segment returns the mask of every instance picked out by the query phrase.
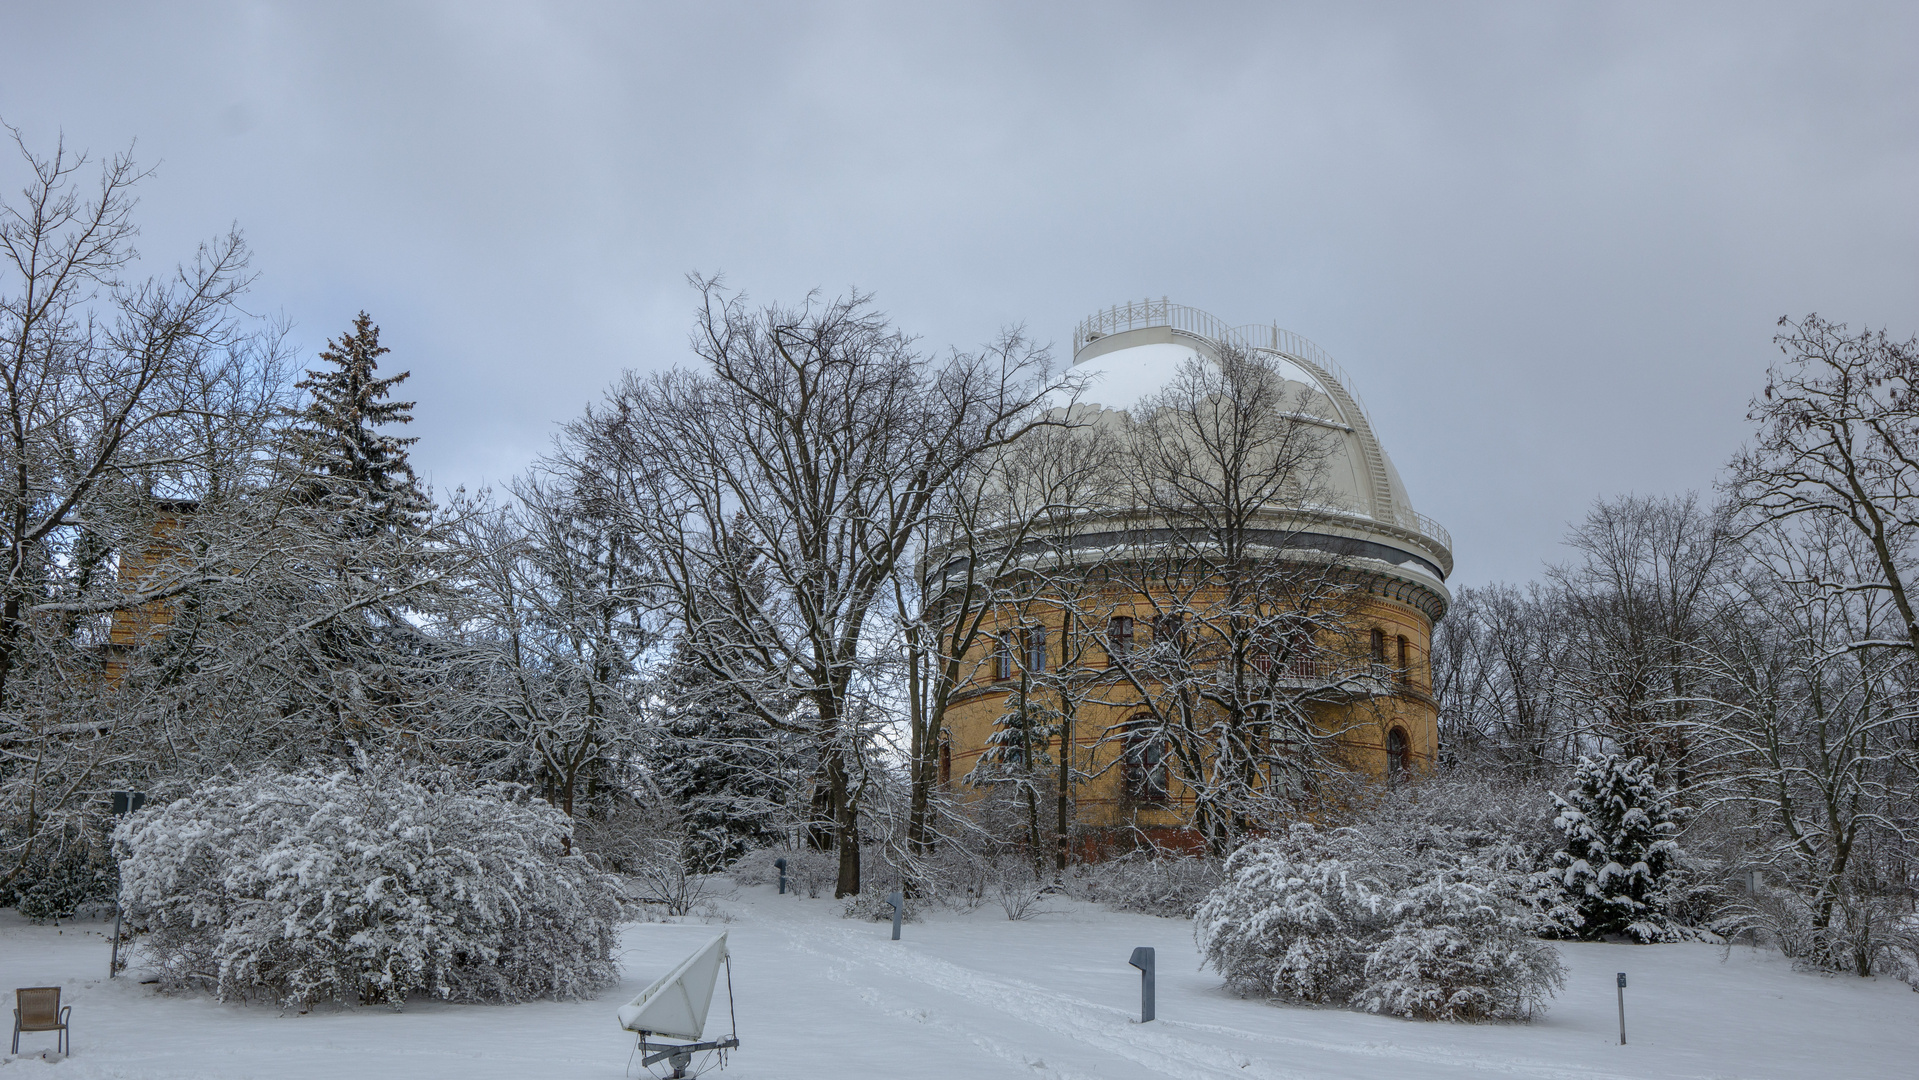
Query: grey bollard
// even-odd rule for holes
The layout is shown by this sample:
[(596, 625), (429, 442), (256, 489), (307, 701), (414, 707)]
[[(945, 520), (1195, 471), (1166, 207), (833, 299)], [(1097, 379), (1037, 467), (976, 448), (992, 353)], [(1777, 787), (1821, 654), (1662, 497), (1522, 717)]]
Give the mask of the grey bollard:
[(1155, 950), (1151, 947), (1136, 947), (1128, 963), (1142, 972), (1142, 994), (1141, 1023), (1153, 1021), (1156, 1017), (1155, 1004)]
[(1626, 973), (1620, 971), (1617, 975), (1617, 984), (1618, 1006), (1620, 1026), (1620, 1045), (1627, 1045), (1624, 1007), (1623, 1000), (1623, 992), (1627, 985), (1627, 978)]
[(892, 940), (901, 940), (901, 928), (904, 904), (902, 891), (895, 891), (888, 897), (887, 902), (894, 908), (892, 926)]
[(776, 859), (774, 864), (779, 872), (779, 879), (778, 888), (779, 894), (784, 895), (787, 890), (787, 876), (786, 878), (787, 860), (782, 857)]

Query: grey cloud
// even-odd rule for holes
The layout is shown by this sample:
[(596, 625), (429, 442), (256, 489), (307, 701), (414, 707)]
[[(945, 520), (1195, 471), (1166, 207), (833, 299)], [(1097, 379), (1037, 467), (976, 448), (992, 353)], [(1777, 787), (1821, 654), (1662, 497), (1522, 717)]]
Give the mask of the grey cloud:
[(1461, 581), (1530, 576), (1594, 494), (1705, 488), (1743, 435), (1744, 401), (1760, 384), (1776, 316), (1803, 313), (1919, 331), (1917, 16), (1905, 6), (1407, 5), (1297, 7), (1068, 5), (349, 6), (252, 3), (193, 7), (7, 5), (16, 43), (0, 79), (0, 114), (43, 146), (57, 131), (100, 152), (139, 138), (141, 158), (162, 164), (143, 201), (144, 251), (170, 258), (236, 219), (258, 247), (259, 304), (288, 313), (308, 354), (365, 306), (420, 397), (418, 458), (441, 489), (509, 477), (622, 368), (670, 365), (685, 356), (689, 270), (714, 271), (765, 299), (859, 285), (932, 345), (975, 343), (1010, 321), (1066, 347), (1075, 320), (1116, 299), (1167, 295), (1237, 322), (1276, 321), (1317, 341), (1351, 370), (1418, 506), (1454, 531)]

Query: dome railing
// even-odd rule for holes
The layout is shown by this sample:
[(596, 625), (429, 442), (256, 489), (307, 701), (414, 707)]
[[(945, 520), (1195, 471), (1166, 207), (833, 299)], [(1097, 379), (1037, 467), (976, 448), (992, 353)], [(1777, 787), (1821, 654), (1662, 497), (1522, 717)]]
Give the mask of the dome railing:
[(1346, 370), (1311, 340), (1276, 325), (1253, 324), (1234, 328), (1210, 313), (1188, 305), (1174, 304), (1164, 297), (1158, 301), (1149, 299), (1112, 306), (1082, 320), (1074, 331), (1074, 356), (1085, 345), (1104, 336), (1128, 330), (1162, 326), (1200, 336), (1216, 342), (1294, 356), (1320, 367), (1339, 383), (1362, 411), (1370, 412)]
[(1406, 507), (1394, 506), (1394, 525), (1399, 527), (1440, 542), (1448, 552), (1452, 552), (1452, 539), (1448, 530), (1428, 516)]

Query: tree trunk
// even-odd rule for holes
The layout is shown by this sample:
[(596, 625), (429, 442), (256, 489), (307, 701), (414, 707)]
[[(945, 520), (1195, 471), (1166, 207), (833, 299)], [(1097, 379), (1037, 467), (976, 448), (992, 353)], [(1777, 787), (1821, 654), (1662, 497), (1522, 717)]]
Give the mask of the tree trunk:
[(857, 895), (861, 890), (860, 843), (856, 805), (852, 799), (844, 754), (837, 746), (828, 751), (825, 763), (833, 825), (833, 841), (839, 849), (839, 863), (834, 898)]

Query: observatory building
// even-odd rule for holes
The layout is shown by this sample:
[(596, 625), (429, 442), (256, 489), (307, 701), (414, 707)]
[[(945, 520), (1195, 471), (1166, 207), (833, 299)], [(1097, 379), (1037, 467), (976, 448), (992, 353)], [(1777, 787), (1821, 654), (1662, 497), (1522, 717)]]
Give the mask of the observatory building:
[[(1084, 432), (1103, 427), (1121, 443), (1170, 398), (1158, 397), (1183, 378), (1189, 404), (1206, 371), (1250, 361), (1265, 384), (1284, 388), (1277, 416), (1313, 440), (1312, 482), (1275, 487), (1241, 532), (1279, 590), (1326, 598), (1337, 614), (1296, 616), (1296, 640), (1251, 659), (1223, 645), (1183, 669), (1190, 678), (1222, 681), (1224, 665), (1239, 663), (1317, 733), (1318, 757), (1388, 782), (1432, 766), (1438, 745), (1429, 656), (1433, 630), (1451, 602), (1445, 581), (1454, 566), (1449, 535), (1418, 512), (1345, 372), (1312, 343), (1275, 325), (1232, 327), (1202, 311), (1161, 300), (1122, 304), (1086, 318), (1075, 331), (1072, 373), (1084, 378), (1078, 397), (1060, 407)], [(982, 640), (967, 656), (964, 681), (948, 709), (940, 776), (964, 796), (984, 790), (989, 767), (1007, 759), (1008, 717), (1037, 704), (1046, 720), (1033, 728), (1056, 778), (1067, 778), (1074, 833), (1134, 830), (1177, 844), (1207, 811), (1208, 795), (1182, 779), (1205, 771), (1186, 748), (1155, 743), (1171, 708), (1205, 710), (1202, 691), (1180, 704), (1152, 703), (1164, 680), (1145, 659), (1176, 635), (1223, 634), (1220, 611), (1219, 586), (1193, 583), (1190, 572), (1136, 573), (1163, 537), (1183, 535), (1160, 514), (1120, 508), (1072, 520), (1073, 538), (1025, 538), (1023, 571), (1037, 581), (1036, 561), (1052, 556), (1074, 567), (1043, 587), (995, 589)], [(1278, 785), (1285, 745), (1253, 744), (1244, 785)], [(1226, 729), (1189, 712), (1183, 722), (1190, 733)], [(1338, 582), (1318, 592), (1286, 581)]]

